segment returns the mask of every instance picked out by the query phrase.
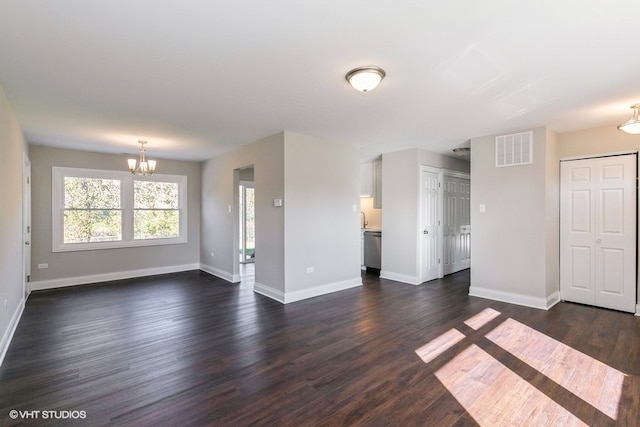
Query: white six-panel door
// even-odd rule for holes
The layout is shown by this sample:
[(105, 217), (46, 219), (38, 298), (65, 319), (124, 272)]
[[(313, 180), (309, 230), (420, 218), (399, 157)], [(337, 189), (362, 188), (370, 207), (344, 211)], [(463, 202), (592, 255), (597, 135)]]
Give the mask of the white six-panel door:
[(440, 173), (423, 168), (421, 172), (421, 178), (422, 216), (421, 221), (422, 227), (422, 252), (421, 267), (422, 265), (421, 278), (422, 282), (437, 279), (440, 275), (440, 208), (439, 204), (440, 196)]
[(443, 267), (445, 275), (465, 269), (470, 268), (470, 234), (471, 230), (470, 223), (470, 180), (468, 177), (454, 176), (448, 176), (445, 172), (443, 184)]
[(561, 162), (561, 181), (560, 292), (563, 300), (599, 306), (629, 312), (635, 312), (636, 296), (636, 166), (637, 162), (635, 154), (615, 156)]

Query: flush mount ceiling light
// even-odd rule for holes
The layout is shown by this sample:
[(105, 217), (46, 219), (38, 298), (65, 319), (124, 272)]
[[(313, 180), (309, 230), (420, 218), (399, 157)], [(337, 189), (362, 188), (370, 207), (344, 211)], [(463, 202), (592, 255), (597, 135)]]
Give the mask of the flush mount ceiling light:
[(358, 67), (348, 72), (345, 77), (352, 87), (357, 90), (363, 92), (367, 92), (372, 90), (377, 87), (386, 74), (385, 71), (378, 67), (370, 66)]
[(144, 147), (147, 143), (147, 141), (139, 140), (140, 148), (140, 152), (139, 159), (131, 158), (127, 160), (129, 169), (132, 174), (138, 175), (142, 175), (146, 176), (151, 175), (155, 172), (156, 166), (156, 160), (147, 160), (145, 154), (145, 149)]
[(639, 115), (640, 111), (640, 103), (629, 106), (633, 109), (633, 116), (628, 122), (618, 125), (617, 128), (618, 129), (631, 134), (640, 134), (640, 119)]

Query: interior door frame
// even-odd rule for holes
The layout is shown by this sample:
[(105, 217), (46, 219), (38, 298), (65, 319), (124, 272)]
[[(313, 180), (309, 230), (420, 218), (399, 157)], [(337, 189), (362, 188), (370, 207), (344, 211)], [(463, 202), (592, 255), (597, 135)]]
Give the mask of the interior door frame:
[[(251, 188), (255, 190), (255, 182), (243, 181), (239, 181), (239, 187), (242, 187), (242, 190), (238, 189), (239, 193), (239, 198), (242, 197), (242, 212), (240, 212), (240, 217), (239, 222), (241, 222), (240, 226), (242, 227), (242, 244), (239, 243), (239, 252), (241, 252), (242, 261), (240, 259), (240, 263), (255, 263), (255, 258), (248, 260), (246, 258), (247, 234), (246, 229), (246, 214), (247, 210), (246, 201), (246, 192), (247, 188)], [(254, 213), (254, 219), (255, 217), (255, 211)]]
[(30, 294), (31, 290), (30, 280), (31, 278), (31, 233), (32, 229), (31, 222), (31, 163), (27, 153), (23, 152), (23, 223), (22, 227), (23, 241), (22, 250), (23, 272), (23, 295), (25, 298)]

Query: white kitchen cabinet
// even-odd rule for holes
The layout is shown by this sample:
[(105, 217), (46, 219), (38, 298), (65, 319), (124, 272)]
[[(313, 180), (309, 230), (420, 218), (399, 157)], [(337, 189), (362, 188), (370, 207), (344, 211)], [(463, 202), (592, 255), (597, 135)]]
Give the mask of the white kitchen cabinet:
[(360, 197), (372, 197), (374, 192), (373, 185), (373, 163), (364, 163), (360, 165)]
[(382, 209), (382, 162), (378, 161), (373, 164), (373, 209)]

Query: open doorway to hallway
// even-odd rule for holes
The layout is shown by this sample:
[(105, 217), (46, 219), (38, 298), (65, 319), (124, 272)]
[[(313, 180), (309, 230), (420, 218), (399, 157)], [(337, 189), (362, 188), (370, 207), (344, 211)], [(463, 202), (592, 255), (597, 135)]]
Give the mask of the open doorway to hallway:
[(251, 263), (255, 262), (256, 251), (255, 244), (255, 198), (254, 175), (253, 166), (239, 170), (239, 177), (238, 191), (239, 221), (238, 220), (239, 227), (239, 263)]

